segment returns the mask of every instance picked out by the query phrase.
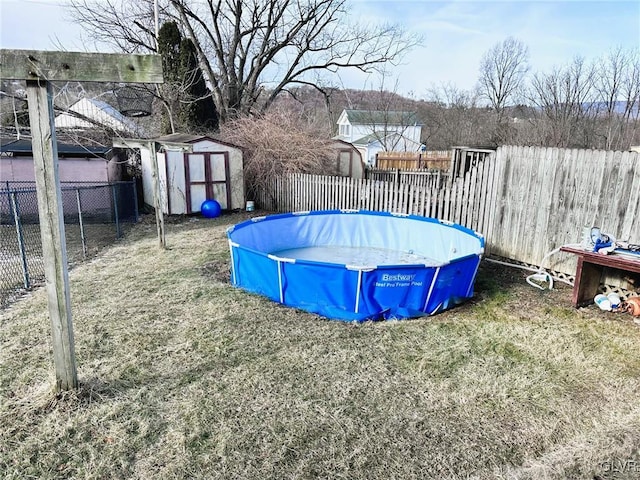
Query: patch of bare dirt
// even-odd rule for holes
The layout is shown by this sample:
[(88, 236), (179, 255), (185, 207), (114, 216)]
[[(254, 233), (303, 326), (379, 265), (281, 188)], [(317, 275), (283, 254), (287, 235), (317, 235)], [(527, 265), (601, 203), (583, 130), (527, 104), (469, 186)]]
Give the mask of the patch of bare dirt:
[(218, 282), (225, 283), (230, 283), (230, 264), (226, 261), (215, 261), (206, 263), (199, 268), (201, 274)]

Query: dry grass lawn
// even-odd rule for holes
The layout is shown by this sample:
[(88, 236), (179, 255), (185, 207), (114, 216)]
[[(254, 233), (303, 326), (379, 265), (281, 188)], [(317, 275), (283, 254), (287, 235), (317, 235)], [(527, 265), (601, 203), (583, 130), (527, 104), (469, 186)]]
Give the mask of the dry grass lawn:
[(140, 223), (124, 239), (70, 272), (77, 360), (81, 389), (55, 397), (49, 326), (44, 290), (34, 292), (0, 313), (0, 476), (5, 479), (125, 479), (315, 479), (551, 479), (638, 478), (640, 474), (640, 328), (627, 316), (570, 307), (567, 287), (544, 293), (525, 285), (521, 271), (486, 265), (480, 270), (475, 301), (431, 318), (357, 325), (335, 322), (284, 307), (229, 286), (226, 227), (245, 218), (239, 213), (211, 221), (193, 219), (168, 225), (168, 251), (157, 250), (154, 225)]

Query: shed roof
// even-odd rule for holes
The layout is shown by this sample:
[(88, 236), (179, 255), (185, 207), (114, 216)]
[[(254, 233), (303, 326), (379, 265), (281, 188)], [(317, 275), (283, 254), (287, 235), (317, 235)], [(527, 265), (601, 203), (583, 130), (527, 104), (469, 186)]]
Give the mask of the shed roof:
[(242, 150), (241, 146), (230, 143), (208, 135), (196, 135), (184, 133), (173, 133), (150, 139), (124, 138), (114, 138), (113, 141), (114, 146), (122, 148), (135, 148), (146, 147), (149, 142), (156, 142), (162, 145), (187, 145), (201, 141), (209, 141), (237, 149)]
[[(98, 157), (102, 158), (112, 149), (109, 147), (102, 147), (88, 146), (77, 144), (70, 144), (57, 142), (57, 146), (58, 156), (63, 155), (69, 157)], [(11, 153), (15, 155), (20, 155), (25, 156), (32, 155), (33, 151), (32, 141), (29, 139), (22, 139), (18, 140), (14, 139), (2, 138), (0, 141), (0, 153)]]
[(184, 133), (174, 133), (161, 136), (156, 138), (155, 141), (162, 143), (164, 142), (169, 143), (192, 143), (203, 140), (215, 140), (210, 137), (203, 135), (196, 135)]
[(351, 124), (370, 125), (422, 125), (415, 112), (399, 111), (356, 110), (351, 110), (345, 109), (344, 111), (348, 119)]

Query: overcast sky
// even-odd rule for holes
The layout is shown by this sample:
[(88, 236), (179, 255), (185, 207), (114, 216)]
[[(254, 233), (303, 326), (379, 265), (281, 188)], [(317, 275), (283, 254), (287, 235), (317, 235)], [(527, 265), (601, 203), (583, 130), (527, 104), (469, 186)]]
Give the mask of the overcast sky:
[[(492, 46), (511, 35), (529, 46), (532, 71), (548, 71), (555, 65), (562, 65), (578, 55), (590, 60), (605, 54), (615, 47), (640, 48), (640, 0), (519, 1), (493, 0), (452, 1), (412, 0), (353, 0), (353, 17), (365, 22), (398, 22), (410, 31), (423, 35), (423, 44), (406, 56), (403, 65), (393, 70), (387, 84), (393, 88), (397, 79), (399, 93), (412, 93), (418, 98), (422, 98), (430, 86), (449, 81), (464, 89), (472, 88), (477, 80), (480, 57)], [(0, 0), (1, 31), (0, 31), (1, 48), (54, 50), (59, 45), (70, 51), (86, 51), (80, 27), (66, 20), (62, 0)], [(343, 74), (337, 81), (347, 88), (377, 88), (380, 79), (361, 75)]]

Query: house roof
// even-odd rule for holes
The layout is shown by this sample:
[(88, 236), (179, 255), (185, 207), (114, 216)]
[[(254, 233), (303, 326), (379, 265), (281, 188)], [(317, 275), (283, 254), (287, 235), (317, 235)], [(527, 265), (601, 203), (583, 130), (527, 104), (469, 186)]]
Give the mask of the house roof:
[[(85, 157), (97, 157), (104, 158), (104, 155), (112, 149), (109, 147), (104, 147), (86, 146), (78, 144), (69, 144), (57, 142), (57, 150), (59, 156), (87, 158)], [(30, 139), (23, 139), (17, 140), (4, 138), (0, 140), (0, 153), (11, 153), (17, 156), (27, 156), (32, 155), (33, 151), (32, 142)]]
[(378, 142), (386, 137), (385, 135), (379, 132), (377, 132), (365, 136), (360, 138), (353, 141), (353, 145), (360, 145), (364, 146), (368, 145), (372, 143)]
[(162, 143), (162, 142), (171, 143), (194, 143), (198, 141), (205, 140), (217, 141), (208, 136), (200, 135), (195, 135), (184, 133), (175, 133), (162, 136), (156, 138), (155, 141)]
[(67, 109), (69, 113), (65, 112), (58, 115), (55, 119), (55, 124), (56, 128), (95, 128), (100, 125), (116, 130), (133, 133), (139, 132), (140, 128), (135, 122), (125, 116), (112, 106), (104, 101), (88, 98), (82, 98), (73, 104)]
[[(403, 139), (402, 141), (408, 144), (420, 145), (420, 143), (408, 138), (404, 137), (400, 134), (396, 132), (390, 132), (386, 134), (383, 132), (377, 132), (364, 136), (352, 142), (353, 146), (363, 147), (367, 147), (375, 143), (380, 143), (382, 146), (390, 137), (395, 137), (398, 139)], [(398, 140), (392, 140), (395, 141), (400, 141)]]
[(349, 110), (345, 109), (344, 112), (348, 120), (351, 124), (372, 125), (422, 125), (415, 112), (397, 111), (356, 110)]

